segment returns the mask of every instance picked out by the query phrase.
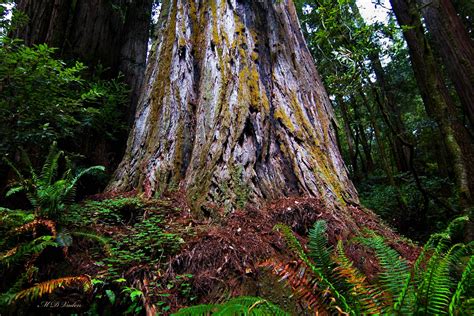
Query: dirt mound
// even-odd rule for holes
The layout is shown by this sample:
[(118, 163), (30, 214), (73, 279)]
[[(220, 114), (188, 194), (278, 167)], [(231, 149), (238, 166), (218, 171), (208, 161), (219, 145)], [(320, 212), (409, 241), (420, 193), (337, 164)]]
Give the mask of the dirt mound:
[[(335, 244), (339, 239), (346, 240), (359, 234), (363, 228), (368, 228), (385, 237), (393, 244), (403, 257), (411, 261), (418, 254), (416, 247), (406, 243), (394, 232), (382, 223), (380, 219), (370, 211), (357, 206), (349, 206), (329, 209), (320, 200), (313, 198), (286, 198), (274, 202), (261, 209), (253, 207), (248, 207), (244, 210), (236, 211), (221, 222), (200, 230), (197, 236), (188, 242), (184, 249), (170, 261), (167, 274), (170, 278), (177, 274), (190, 273), (194, 275), (192, 285), (198, 296), (202, 302), (216, 299), (210, 292), (218, 288), (220, 294), (235, 295), (246, 294), (242, 286), (245, 280), (258, 274), (258, 264), (269, 258), (286, 258), (291, 261), (291, 254), (286, 248), (281, 234), (272, 229), (278, 223), (283, 223), (291, 227), (303, 244), (307, 241), (305, 237), (315, 221), (321, 219), (327, 222), (327, 228), (328, 238), (331, 244)], [(370, 277), (374, 276), (378, 270), (373, 254), (368, 250), (356, 244), (346, 243), (346, 252), (361, 270)]]

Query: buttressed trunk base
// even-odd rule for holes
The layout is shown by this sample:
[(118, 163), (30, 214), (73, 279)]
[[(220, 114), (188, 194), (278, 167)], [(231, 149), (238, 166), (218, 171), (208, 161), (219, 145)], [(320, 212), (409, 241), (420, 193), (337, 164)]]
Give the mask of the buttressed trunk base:
[(179, 185), (184, 187), (189, 202), (195, 209), (212, 202), (238, 207), (249, 201), (257, 203), (286, 196), (303, 195), (318, 197), (330, 204), (348, 201), (357, 201), (357, 194), (349, 179), (332, 130), (333, 111), (301, 32), (292, 1), (250, 1), (222, 0), (200, 1), (169, 0), (163, 2), (158, 25), (158, 39), (151, 55), (133, 129), (129, 138), (127, 151), (109, 186), (109, 190), (125, 191), (137, 189), (149, 197)]

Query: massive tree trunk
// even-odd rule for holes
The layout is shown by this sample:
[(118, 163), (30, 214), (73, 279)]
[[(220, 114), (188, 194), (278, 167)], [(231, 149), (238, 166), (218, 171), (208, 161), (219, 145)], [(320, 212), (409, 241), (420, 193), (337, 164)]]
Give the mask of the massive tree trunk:
[(444, 83), (439, 69), (430, 46), (427, 41), (424, 34), (424, 30), (415, 0), (391, 0), (391, 4), (399, 24), (404, 27), (404, 36), (407, 42), (414, 73), (427, 113), (436, 121), (448, 152), (452, 161), (453, 168), (456, 178), (457, 188), (461, 198), (461, 203), (466, 207), (472, 205), (472, 193), (474, 189), (474, 169), (472, 166), (472, 143), (466, 133), (464, 127), (457, 120), (455, 110), (455, 106)]
[(79, 1), (63, 0), (17, 0), (16, 5), (17, 9), (25, 13), (29, 19), (27, 24), (14, 32), (13, 36), (23, 39), (27, 45), (46, 43), (50, 46), (58, 48), (59, 57), (79, 59), (85, 63), (92, 71), (96, 71), (95, 67), (99, 64), (103, 66), (105, 78), (115, 77), (122, 71), (126, 82), (131, 87), (131, 116), (137, 102), (145, 69), (152, 0), (137, 0), (133, 1), (117, 0), (83, 0)]
[(306, 195), (320, 197), (330, 205), (348, 200), (357, 201), (357, 194), (348, 176), (338, 148), (332, 127), (333, 111), (301, 32), (292, 1), (235, 1), (197, 1), (169, 0), (163, 2), (158, 24), (159, 34), (148, 65), (146, 80), (125, 156), (109, 186), (109, 190), (125, 191), (135, 189), (142, 191), (148, 196), (159, 194), (179, 184), (185, 189), (188, 200), (196, 211), (209, 203), (224, 201), (236, 207), (243, 198), (257, 203), (270, 199), (294, 195)]
[(440, 55), (449, 77), (453, 83), (462, 105), (465, 113), (469, 120), (472, 128), (474, 128), (474, 43), (470, 37), (461, 19), (458, 15), (451, 1), (452, 0), (418, 0), (423, 6), (422, 12), (427, 26), (436, 48)]

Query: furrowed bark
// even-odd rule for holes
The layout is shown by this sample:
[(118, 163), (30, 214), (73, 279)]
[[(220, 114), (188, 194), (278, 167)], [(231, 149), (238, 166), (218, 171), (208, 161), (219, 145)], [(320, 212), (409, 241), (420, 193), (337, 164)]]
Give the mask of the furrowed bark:
[(243, 198), (256, 203), (285, 196), (308, 195), (322, 198), (330, 204), (357, 200), (357, 194), (348, 176), (339, 152), (332, 124), (333, 111), (301, 32), (292, 1), (221, 1), (217, 0), (199, 1), (168, 0), (163, 2), (158, 28), (159, 34), (148, 66), (145, 83), (125, 156), (108, 189), (122, 191), (137, 189), (148, 196), (156, 195), (179, 185), (183, 186), (194, 209), (199, 209), (208, 202), (223, 201), (234, 206)]

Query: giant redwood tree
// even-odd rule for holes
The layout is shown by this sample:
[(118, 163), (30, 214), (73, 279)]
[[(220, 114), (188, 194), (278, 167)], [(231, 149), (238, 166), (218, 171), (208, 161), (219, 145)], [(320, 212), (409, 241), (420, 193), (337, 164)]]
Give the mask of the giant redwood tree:
[(319, 197), (330, 205), (346, 201), (357, 201), (357, 194), (347, 175), (346, 169), (338, 149), (332, 122), (334, 116), (328, 98), (303, 37), (292, 1), (208, 0), (193, 1), (164, 0), (158, 23), (158, 37), (149, 61), (147, 72), (133, 127), (128, 142), (126, 153), (109, 186), (109, 190), (125, 191), (137, 189), (150, 197), (179, 186), (183, 188), (191, 205), (197, 210), (209, 203), (225, 200), (235, 206), (243, 199), (258, 203), (270, 199), (294, 195), (306, 195)]
[(137, 101), (145, 69), (147, 48), (151, 18), (151, 11), (153, 0), (83, 0), (79, 1), (63, 0), (16, 0), (16, 8), (27, 16), (28, 20), (26, 24), (14, 31), (13, 36), (23, 39), (27, 45), (46, 43), (50, 46), (57, 48), (59, 57), (66, 59), (78, 59), (85, 63), (93, 72), (99, 63), (105, 72), (101, 74), (107, 78), (116, 77), (120, 71), (131, 90), (131, 111), (132, 115)]

